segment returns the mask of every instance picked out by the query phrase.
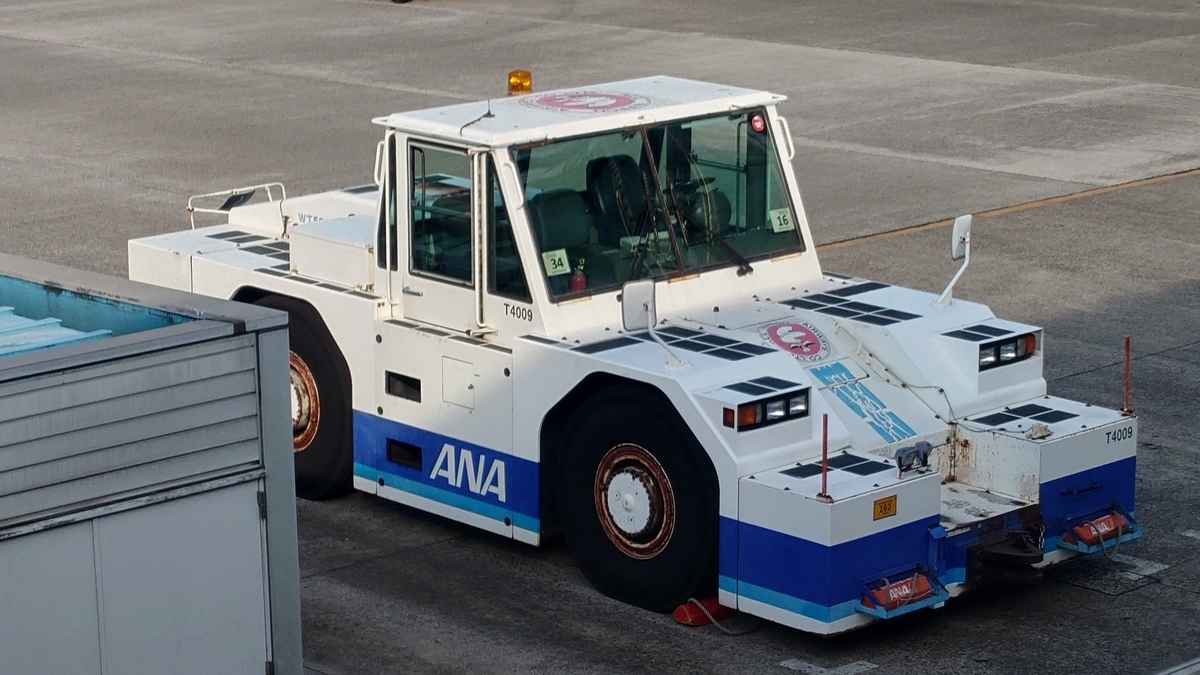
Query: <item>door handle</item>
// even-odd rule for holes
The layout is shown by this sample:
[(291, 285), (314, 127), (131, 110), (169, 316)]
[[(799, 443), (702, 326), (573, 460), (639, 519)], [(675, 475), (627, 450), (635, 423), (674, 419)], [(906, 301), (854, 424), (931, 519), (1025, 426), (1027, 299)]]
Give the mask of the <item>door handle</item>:
[(402, 288), (402, 293), (406, 295), (419, 296), (423, 296), (423, 291), (413, 289), (406, 286)]

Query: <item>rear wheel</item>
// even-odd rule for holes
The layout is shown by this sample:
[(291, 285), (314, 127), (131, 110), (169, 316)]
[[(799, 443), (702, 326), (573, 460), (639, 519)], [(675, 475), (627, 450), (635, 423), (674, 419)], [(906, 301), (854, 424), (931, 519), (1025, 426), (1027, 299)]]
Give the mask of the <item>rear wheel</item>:
[(312, 500), (326, 499), (346, 494), (351, 490), (353, 464), (350, 377), (345, 361), (324, 324), (310, 306), (295, 299), (279, 296), (269, 296), (259, 300), (256, 304), (286, 311), (289, 316), (289, 367), (291, 410), (297, 496)]
[(676, 412), (665, 401), (635, 386), (620, 386), (600, 392), (583, 403), (572, 418), (560, 456), (557, 495), (564, 536), (576, 562), (590, 582), (608, 596), (654, 611), (670, 611), (690, 598), (710, 595), (716, 585), (718, 530), (717, 487), (711, 464)]

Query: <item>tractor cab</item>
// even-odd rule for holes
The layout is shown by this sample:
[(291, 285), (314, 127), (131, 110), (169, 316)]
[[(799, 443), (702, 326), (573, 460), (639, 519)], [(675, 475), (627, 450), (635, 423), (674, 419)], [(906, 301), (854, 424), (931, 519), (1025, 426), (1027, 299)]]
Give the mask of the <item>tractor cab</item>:
[(563, 336), (620, 325), (619, 292), (625, 283), (643, 279), (666, 280), (659, 306), (678, 311), (735, 297), (742, 300), (767, 287), (819, 276), (802, 208), (790, 166), (791, 146), (786, 125), (773, 111), (781, 96), (666, 77), (655, 77), (603, 85), (583, 91), (536, 94), (393, 115), (375, 121), (388, 129), (376, 163), (381, 192), (375, 251), (379, 280), (399, 316), (453, 330), (504, 338), (530, 333)]

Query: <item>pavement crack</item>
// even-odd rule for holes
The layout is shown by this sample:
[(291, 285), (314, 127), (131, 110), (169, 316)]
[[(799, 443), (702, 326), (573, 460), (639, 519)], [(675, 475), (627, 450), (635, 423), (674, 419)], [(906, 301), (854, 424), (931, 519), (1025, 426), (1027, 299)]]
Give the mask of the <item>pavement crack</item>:
[(1190, 588), (1162, 581), (1161, 579), (1156, 578), (1159, 584), (1165, 587), (1189, 593), (1200, 597), (1200, 589)]
[[(1088, 374), (1116, 366), (1120, 366), (1124, 364), (1124, 360), (1119, 360), (1068, 374), (1055, 377), (1047, 380), (1049, 382), (1062, 380), (1081, 375)], [(1150, 353), (1141, 354), (1130, 358), (1132, 363), (1153, 357), (1167, 355), (1168, 352), (1200, 345), (1200, 340), (1178, 345)]]

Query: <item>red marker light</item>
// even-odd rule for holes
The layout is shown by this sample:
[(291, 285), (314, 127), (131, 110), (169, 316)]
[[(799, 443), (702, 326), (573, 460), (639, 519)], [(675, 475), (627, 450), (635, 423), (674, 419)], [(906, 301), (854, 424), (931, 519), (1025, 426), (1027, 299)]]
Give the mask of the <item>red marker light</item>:
[(766, 128), (766, 122), (764, 116), (760, 114), (756, 114), (751, 117), (751, 126), (755, 132), (762, 133)]

